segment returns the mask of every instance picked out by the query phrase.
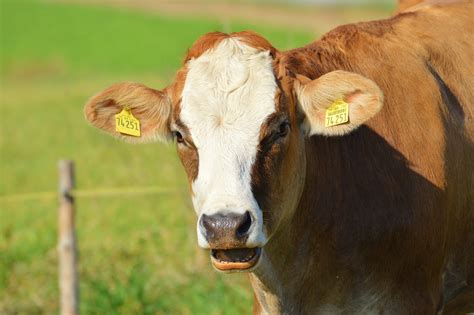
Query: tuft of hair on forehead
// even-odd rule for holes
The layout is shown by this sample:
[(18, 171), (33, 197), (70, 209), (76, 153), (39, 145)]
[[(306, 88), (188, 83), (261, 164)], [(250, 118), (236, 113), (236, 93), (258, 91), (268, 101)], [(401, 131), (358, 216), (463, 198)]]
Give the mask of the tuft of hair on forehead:
[(242, 43), (254, 48), (259, 51), (270, 51), (270, 54), (274, 59), (276, 54), (276, 49), (264, 38), (258, 34), (254, 32), (250, 31), (242, 31), (228, 34), (220, 32), (212, 32), (204, 35), (197, 39), (195, 43), (191, 47), (188, 52), (183, 63), (187, 63), (189, 60), (197, 58), (206, 52), (214, 48), (225, 39), (233, 38), (238, 40)]

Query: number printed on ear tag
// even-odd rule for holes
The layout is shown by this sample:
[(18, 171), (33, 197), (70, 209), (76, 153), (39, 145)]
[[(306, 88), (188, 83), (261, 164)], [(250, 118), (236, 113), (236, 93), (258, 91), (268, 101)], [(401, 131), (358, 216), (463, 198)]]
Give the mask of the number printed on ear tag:
[(121, 111), (121, 112), (115, 115), (116, 129), (116, 131), (121, 133), (124, 134), (131, 135), (136, 137), (140, 137), (141, 133), (140, 132), (140, 124), (139, 120), (134, 117), (129, 109), (125, 108)]
[(349, 121), (349, 116), (348, 103), (347, 103), (342, 99), (338, 99), (328, 108), (326, 109), (325, 120), (325, 127), (329, 127), (338, 125), (346, 123)]

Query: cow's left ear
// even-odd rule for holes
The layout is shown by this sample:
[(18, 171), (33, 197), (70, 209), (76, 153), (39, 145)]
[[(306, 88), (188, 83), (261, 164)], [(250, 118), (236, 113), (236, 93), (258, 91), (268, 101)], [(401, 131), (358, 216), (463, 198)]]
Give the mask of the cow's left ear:
[(383, 103), (383, 93), (375, 82), (358, 74), (344, 71), (337, 70), (326, 74), (315, 80), (311, 80), (301, 75), (297, 75), (294, 85), (299, 108), (306, 116), (303, 127), (306, 131), (308, 136), (317, 134), (331, 136), (344, 135), (354, 130), (378, 113), (382, 107)]

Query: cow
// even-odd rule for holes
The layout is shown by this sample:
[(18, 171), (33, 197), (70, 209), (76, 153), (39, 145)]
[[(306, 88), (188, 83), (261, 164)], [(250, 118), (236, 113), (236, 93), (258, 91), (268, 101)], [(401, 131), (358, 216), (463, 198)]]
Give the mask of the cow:
[[(118, 83), (92, 97), (85, 106), (85, 116), (91, 124), (116, 137), (132, 142), (175, 141), (178, 153), (187, 175), (194, 209), (197, 215), (197, 238), (199, 246), (209, 250), (213, 267), (220, 272), (248, 272), (255, 297), (254, 312), (258, 314), (407, 314), (464, 313), (474, 311), (474, 5), (472, 1), (437, 2), (424, 4), (386, 19), (340, 26), (306, 46), (286, 51), (277, 50), (263, 37), (250, 31), (227, 34), (216, 32), (203, 35), (191, 46), (173, 82), (166, 88), (158, 90), (136, 83)], [(117, 126), (124, 111), (134, 121), (139, 122), (139, 134), (127, 134)]]

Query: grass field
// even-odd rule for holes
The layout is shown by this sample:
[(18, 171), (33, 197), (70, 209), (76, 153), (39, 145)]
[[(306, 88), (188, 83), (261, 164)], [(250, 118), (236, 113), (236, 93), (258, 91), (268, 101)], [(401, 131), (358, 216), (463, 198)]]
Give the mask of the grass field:
[[(171, 80), (186, 50), (197, 37), (209, 31), (224, 29), (219, 21), (179, 17), (169, 17), (106, 7), (50, 3), (32, 0), (1, 0), (1, 45), (0, 222), (0, 314), (53, 314), (58, 312), (56, 240), (57, 200), (49, 197), (33, 200), (6, 200), (6, 195), (57, 190), (56, 166), (58, 158), (70, 158), (76, 160), (78, 188), (83, 189), (156, 185), (172, 189), (172, 193), (136, 196), (78, 198), (77, 228), (80, 256), (80, 307), (83, 314), (238, 314), (250, 312), (252, 299), (245, 275), (218, 275), (211, 269), (207, 252), (198, 249), (195, 234), (195, 219), (186, 189), (187, 184), (173, 145), (156, 144), (144, 145), (129, 145), (121, 143), (93, 129), (83, 119), (82, 108), (87, 98), (114, 82), (125, 80), (138, 81), (159, 88)], [(252, 29), (263, 34), (278, 47), (284, 49), (311, 41), (311, 34), (288, 29), (268, 28), (231, 21), (224, 30)]]
[[(108, 85), (120, 81), (135, 81), (159, 88), (170, 82), (187, 49), (195, 39), (209, 31), (233, 31), (252, 29), (267, 37), (277, 48), (284, 49), (295, 47), (311, 41), (315, 30), (304, 32), (286, 26), (274, 27), (248, 24), (232, 18), (223, 21), (222, 16), (211, 19), (181, 15), (168, 16), (142, 9), (133, 10), (118, 6), (97, 5), (91, 0), (86, 5), (47, 0), (0, 0), (0, 80), (1, 86), (0, 121), (0, 314), (53, 314), (58, 312), (58, 294), (56, 241), (57, 203), (54, 193), (57, 188), (57, 161), (61, 158), (70, 158), (76, 161), (78, 189), (99, 190), (108, 188), (160, 186), (169, 189), (169, 193), (127, 196), (100, 196), (77, 199), (77, 228), (80, 257), (80, 307), (83, 314), (247, 314), (251, 312), (252, 295), (245, 275), (221, 275), (212, 270), (207, 252), (199, 249), (196, 242), (195, 217), (187, 192), (187, 183), (173, 144), (127, 145), (109, 137), (88, 126), (83, 117), (82, 108), (88, 98)], [(43, 198), (29, 200), (7, 199), (12, 195), (46, 191)]]

